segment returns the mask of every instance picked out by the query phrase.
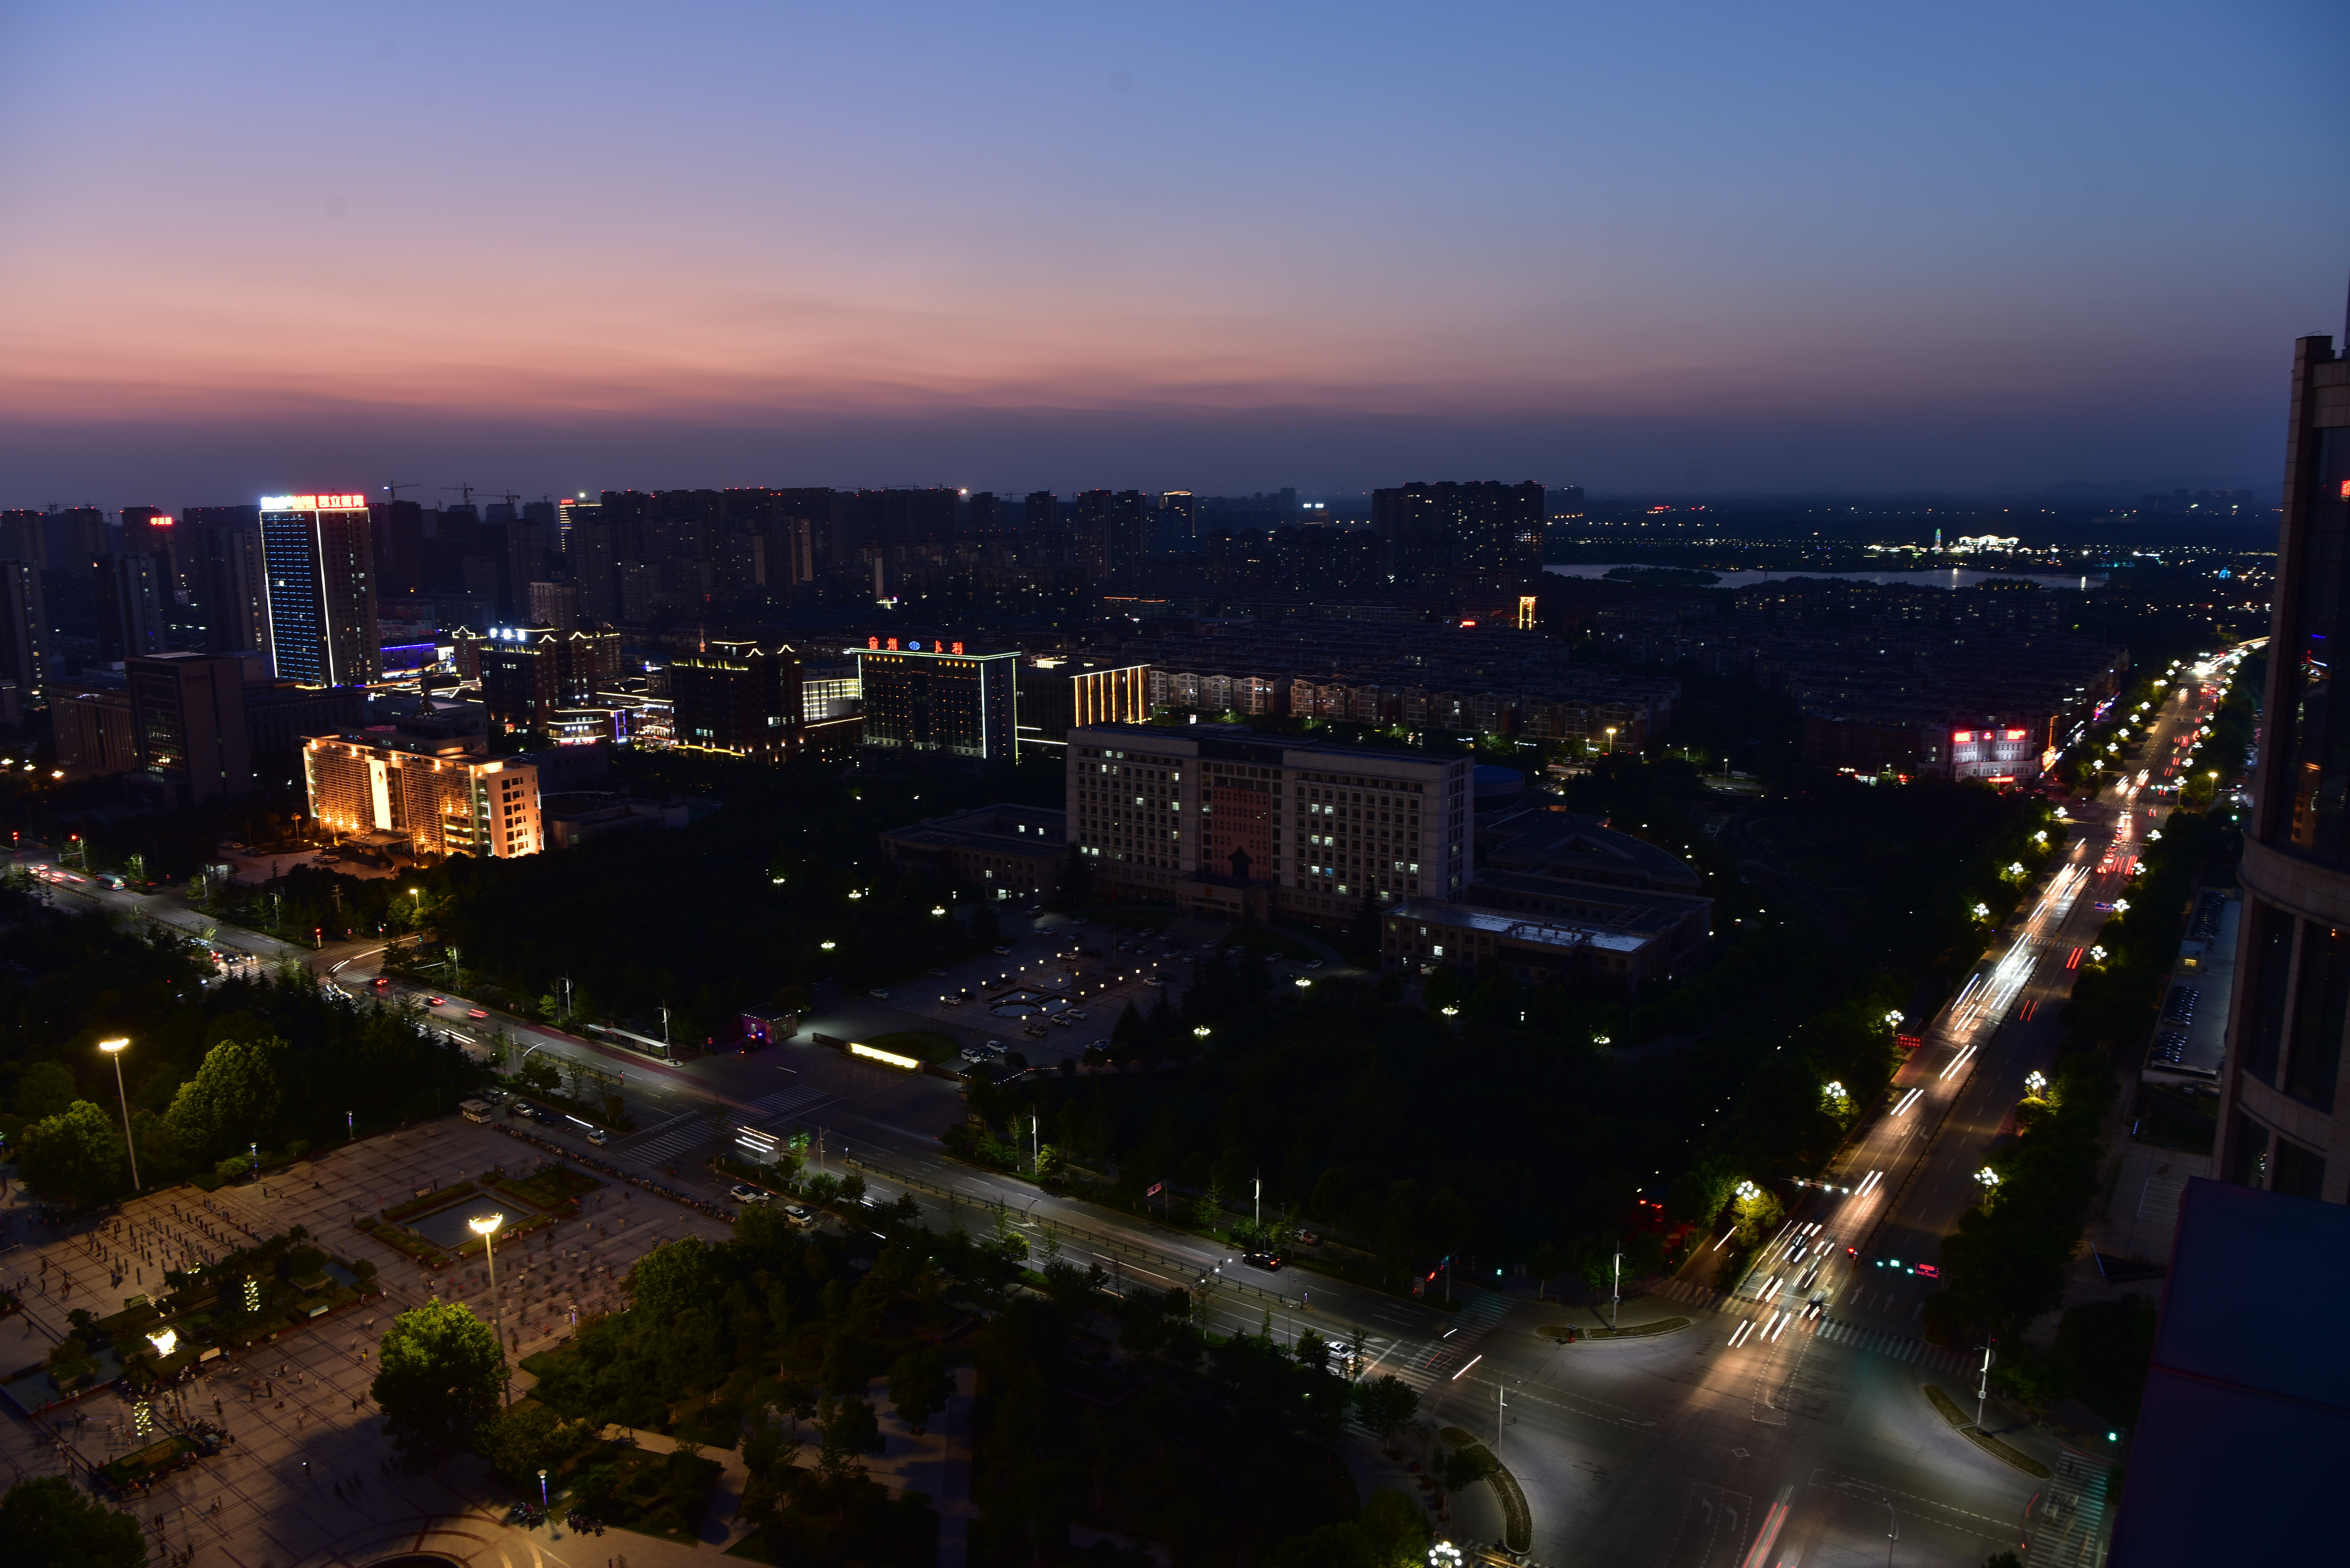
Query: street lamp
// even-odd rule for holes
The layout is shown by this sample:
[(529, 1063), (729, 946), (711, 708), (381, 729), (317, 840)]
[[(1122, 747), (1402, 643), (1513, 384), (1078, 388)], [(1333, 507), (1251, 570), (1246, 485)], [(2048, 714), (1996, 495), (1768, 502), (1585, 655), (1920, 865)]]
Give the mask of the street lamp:
[(140, 1185), (131, 1135), (131, 1126), (120, 1064), (120, 1054), (130, 1044), (127, 1036), (98, 1042), (99, 1048), (113, 1060), (118, 1081), (118, 1095), (121, 1106), (126, 1143), (126, 1152), (129, 1158), (135, 1192)]
[(503, 1221), (504, 1214), (500, 1211), (470, 1218), (467, 1221), (468, 1228), (483, 1238), (500, 1358), (502, 1403), (510, 1406), (510, 1392), (504, 1368), (506, 1348), (503, 1325), (503, 1305), (496, 1291), (494, 1277), (494, 1235)]
[(1607, 737), (1607, 751), (1608, 754), (1612, 754), (1613, 737), (1617, 732), (1617, 727), (1609, 726), (1605, 728), (1605, 732)]

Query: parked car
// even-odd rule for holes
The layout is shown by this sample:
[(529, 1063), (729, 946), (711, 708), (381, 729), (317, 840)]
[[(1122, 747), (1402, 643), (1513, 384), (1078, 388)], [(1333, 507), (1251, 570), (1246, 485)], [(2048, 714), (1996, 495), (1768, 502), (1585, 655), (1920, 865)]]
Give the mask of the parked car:
[(1010, 945), (997, 945), (991, 950), (997, 955), (1003, 956), (1011, 954), (1014, 950)]
[(816, 1217), (814, 1211), (806, 1206), (796, 1204), (785, 1205), (783, 1212), (795, 1224), (806, 1226), (813, 1223)]
[(1324, 961), (1318, 958), (1307, 960), (1305, 967), (1310, 970), (1317, 970), (1324, 966)]
[(1307, 1231), (1300, 1231), (1294, 1233), (1294, 1240), (1300, 1245), (1311, 1247), (1319, 1246), (1321, 1240), (1317, 1233)]
[(747, 1204), (766, 1202), (771, 1200), (773, 1195), (765, 1190), (739, 1182), (728, 1189), (728, 1196), (739, 1203)]
[(987, 1052), (972, 1046), (966, 1046), (957, 1053), (961, 1060), (976, 1064), (984, 1064), (991, 1059)]
[(931, 968), (927, 972), (933, 977), (944, 978), (948, 971), (942, 968)]
[(890, 991), (887, 988), (875, 988), (868, 993), (874, 998), (886, 1000), (890, 997)]

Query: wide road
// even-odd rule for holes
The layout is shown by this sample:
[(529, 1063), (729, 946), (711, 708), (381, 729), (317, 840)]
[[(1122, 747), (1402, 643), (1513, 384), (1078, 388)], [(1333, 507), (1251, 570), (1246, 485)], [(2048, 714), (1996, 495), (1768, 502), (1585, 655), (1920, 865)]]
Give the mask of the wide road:
[[(858, 1061), (809, 1042), (808, 1032), (857, 1039), (909, 1028), (1008, 1041), (1046, 1059), (1074, 1054), (1190, 954), (1161, 940), (1116, 951), (1119, 932), (1076, 932), (1103, 955), (1066, 972), (1072, 933), (1055, 917), (1006, 922), (1013, 950), (830, 1009), (792, 1043), (678, 1064), (503, 1017), (474, 1019), (469, 999), (442, 992), (436, 1024), (478, 1044), (494, 1027), (523, 1046), (616, 1073), (639, 1130), (602, 1152), (681, 1185), (723, 1188), (703, 1161), (740, 1127), (816, 1133), (826, 1169), (861, 1168), (884, 1199), (910, 1191), (933, 1225), (1014, 1226), (1032, 1246), (1138, 1282), (1192, 1287), (1212, 1327), (1360, 1341), (1367, 1374), (1396, 1373), (1422, 1392), (1424, 1415), (1494, 1441), (1533, 1504), (1534, 1563), (1738, 1568), (1769, 1533), (1767, 1563), (1922, 1563), (1968, 1568), (2017, 1540), (2026, 1506), (2043, 1485), (1980, 1451), (1934, 1414), (1920, 1386), (1971, 1391), (1963, 1355), (1929, 1350), (1914, 1337), (1938, 1242), (1978, 1196), (1974, 1175), (2032, 1073), (2052, 1065), (2076, 956), (2128, 887), (2155, 794), (2209, 705), (2190, 683), (2164, 704), (2137, 772), (2076, 813), (2069, 841), (1954, 999), (1929, 1022), (1897, 1081), (1815, 1187), (1801, 1191), (1778, 1244), (1726, 1297), (1685, 1281), (1667, 1286), (1691, 1325), (1652, 1339), (1561, 1345), (1531, 1331), (1568, 1318), (1564, 1309), (1463, 1287), (1454, 1313), (1296, 1269), (1268, 1273), (1172, 1226), (1073, 1201), (941, 1158), (938, 1134), (963, 1114), (956, 1084)], [(938, 997), (1001, 984), (999, 975), (1063, 994), (1082, 988), (1090, 1021), (1038, 1048), (998, 1019)], [(223, 927), (213, 940), (273, 961), (291, 955), (354, 993), (373, 992), (375, 940), (308, 951)], [(172, 898), (111, 892), (84, 881), (64, 894), (196, 929), (209, 923)], [(541, 1134), (588, 1152), (584, 1128), (559, 1125)], [(1291, 961), (1284, 978), (1320, 978)]]
[[(1703, 1286), (1704, 1254), (1665, 1293), (1691, 1326), (1654, 1339), (1562, 1345), (1520, 1332), (1492, 1334), (1480, 1362), (1432, 1391), (1436, 1415), (1493, 1442), (1527, 1492), (1536, 1525), (1533, 1558), (1544, 1563), (1646, 1564), (1664, 1568), (1738, 1568), (1769, 1532), (1763, 1563), (1886, 1563), (1970, 1565), (2018, 1542), (2026, 1509), (2046, 1484), (1981, 1451), (1938, 1416), (1921, 1390), (1935, 1384), (1972, 1409), (1972, 1355), (1930, 1348), (1916, 1337), (1940, 1240), (1981, 1195), (1976, 1174), (2033, 1071), (2050, 1070), (2062, 1040), (2055, 1020), (2110, 905), (2126, 898), (2160, 785), (2210, 705), (2191, 681), (2162, 704), (2131, 774), (2074, 814), (2070, 837), (1954, 998), (1924, 1025), (1901, 1073), (1817, 1184), (1798, 1189), (1780, 1238), (1725, 1297)], [(2055, 1459), (2044, 1439), (2015, 1434), (2016, 1445)]]

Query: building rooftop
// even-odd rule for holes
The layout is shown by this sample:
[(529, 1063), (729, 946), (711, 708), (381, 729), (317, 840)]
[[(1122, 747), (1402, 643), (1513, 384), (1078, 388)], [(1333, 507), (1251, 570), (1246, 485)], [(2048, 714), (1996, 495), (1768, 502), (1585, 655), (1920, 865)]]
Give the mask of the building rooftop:
[(994, 852), (1036, 854), (1040, 849), (1058, 853), (1066, 847), (1066, 814), (1061, 810), (1005, 803), (990, 805), (889, 831), (885, 836), (907, 846), (927, 845), (943, 848), (958, 845), (984, 847)]
[(1648, 934), (1620, 930), (1596, 922), (1586, 923), (1552, 916), (1533, 918), (1516, 912), (1484, 909), (1473, 905), (1429, 900), (1409, 900), (1388, 910), (1388, 918), (1493, 935), (1500, 940), (1560, 949), (1586, 946), (1612, 951), (1637, 952), (1653, 939)]
[(1479, 837), (1496, 843), (1482, 859), (1497, 870), (1534, 873), (1545, 876), (1699, 894), (1703, 883), (1698, 872), (1680, 857), (1655, 845), (1610, 828), (1604, 818), (1554, 810), (1543, 804), (1479, 822)]

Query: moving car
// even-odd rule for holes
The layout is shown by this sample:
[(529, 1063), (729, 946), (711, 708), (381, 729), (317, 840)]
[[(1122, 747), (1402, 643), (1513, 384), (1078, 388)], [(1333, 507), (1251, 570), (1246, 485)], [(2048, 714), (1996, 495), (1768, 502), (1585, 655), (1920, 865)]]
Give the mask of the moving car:
[(479, 1008), (469, 1008), (467, 1013), (468, 1017), (476, 1020), (485, 1020), (490, 1016), (486, 1011)]
[(440, 996), (428, 996), (428, 1005), (435, 1007), (445, 1005), (445, 999)]
[(377, 988), (388, 988), (390, 982), (389, 976), (379, 975), (373, 980), (372, 985)]
[(1246, 1253), (1243, 1261), (1268, 1272), (1278, 1272), (1283, 1267), (1285, 1261), (1282, 1254), (1267, 1251)]

